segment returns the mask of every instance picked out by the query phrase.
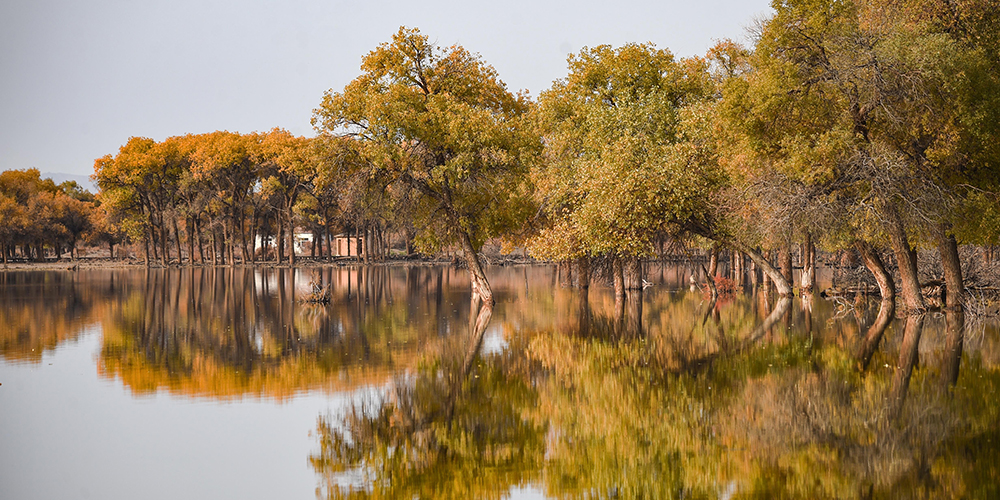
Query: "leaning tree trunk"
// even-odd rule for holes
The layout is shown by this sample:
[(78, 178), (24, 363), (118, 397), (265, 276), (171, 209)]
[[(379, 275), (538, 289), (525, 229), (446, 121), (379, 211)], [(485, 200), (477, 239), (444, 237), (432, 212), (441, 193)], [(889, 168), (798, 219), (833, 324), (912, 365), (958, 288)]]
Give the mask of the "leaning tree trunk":
[(758, 252), (750, 248), (737, 243), (730, 244), (737, 250), (747, 254), (751, 259), (775, 285), (778, 295), (788, 297), (793, 296), (793, 291), (790, 284), (785, 278), (780, 271), (775, 268)]
[(895, 286), (892, 278), (886, 269), (879, 255), (871, 245), (867, 241), (857, 240), (854, 245), (866, 266), (873, 275), (879, 287), (882, 299), (893, 301), (896, 293)]
[[(174, 216), (175, 217), (171, 217), (172, 228), (174, 232), (175, 241), (177, 249), (178, 261), (178, 266), (182, 265), (183, 261), (182, 256), (182, 245), (177, 222), (178, 217)], [(189, 254), (189, 261), (192, 256)]]
[(709, 259), (709, 263), (707, 273), (708, 274), (707, 279), (714, 280), (718, 270), (719, 248), (719, 244), (713, 244), (710, 250)]
[(495, 303), (492, 290), (481, 265), (478, 252), (472, 244), (470, 236), (465, 230), (459, 232), (459, 238), (465, 260), (470, 274), (473, 296), (474, 301), (477, 297), (482, 300), (482, 304), (492, 310)]
[(922, 312), (925, 308), (920, 288), (915, 251), (910, 245), (902, 222), (894, 207), (887, 207), (885, 211), (888, 221), (887, 227), (890, 237), (890, 242), (897, 261), (901, 279), (901, 293), (908, 312)]

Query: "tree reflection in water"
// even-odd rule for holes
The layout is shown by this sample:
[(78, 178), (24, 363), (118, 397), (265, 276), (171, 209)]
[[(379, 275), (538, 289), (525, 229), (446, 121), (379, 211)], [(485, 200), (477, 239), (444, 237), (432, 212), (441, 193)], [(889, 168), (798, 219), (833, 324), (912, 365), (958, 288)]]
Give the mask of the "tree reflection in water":
[[(33, 363), (89, 325), (101, 325), (98, 371), (140, 395), (164, 390), (177, 397), (223, 399), (256, 397), (282, 400), (307, 391), (339, 392), (390, 386), (389, 390), (361, 402), (345, 415), (321, 420), (318, 450), (309, 458), (320, 479), (322, 496), (500, 498), (516, 486), (531, 485), (551, 497), (634, 498), (708, 497), (867, 498), (945, 497), (999, 498), (1000, 347), (995, 327), (967, 334), (961, 311), (895, 319), (894, 304), (834, 304), (820, 299), (801, 307), (760, 294), (711, 300), (697, 292), (677, 292), (688, 282), (684, 269), (661, 269), (657, 282), (673, 284), (647, 289), (640, 304), (618, 303), (608, 288), (594, 287), (586, 293), (558, 287), (552, 267), (493, 268), (497, 309), (484, 312), (471, 301), (460, 271), (446, 268), (194, 269), (56, 272), (0, 274), (0, 355), (7, 361)], [(331, 286), (333, 302), (322, 305), (299, 303), (310, 282)]]
[[(320, 449), (310, 459), (321, 479), (320, 495), (331, 498), (503, 498), (517, 486), (532, 485), (553, 498), (881, 498), (992, 497), (996, 496), (998, 417), (994, 396), (1000, 380), (997, 369), (976, 357), (957, 370), (963, 354), (964, 322), (960, 312), (947, 312), (944, 339), (923, 339), (928, 317), (906, 317), (892, 328), (893, 304), (884, 302), (868, 326), (814, 333), (811, 315), (806, 329), (784, 327), (800, 321), (786, 299), (756, 310), (744, 299), (728, 305), (700, 302), (689, 295), (647, 302), (646, 329), (622, 333), (620, 319), (582, 302), (571, 308), (581, 314), (573, 327), (536, 331), (505, 325), (508, 346), (503, 352), (481, 355), (467, 372), (461, 361), (480, 349), (475, 331), (461, 344), (425, 360), (414, 374), (396, 380), (387, 394), (360, 402), (342, 418), (322, 417), (319, 424)], [(667, 329), (656, 317), (682, 318)]]
[[(328, 268), (294, 272), (288, 269), (255, 270), (238, 268), (150, 271), (136, 282), (141, 285), (122, 296), (105, 321), (99, 371), (103, 376), (118, 378), (136, 394), (166, 390), (179, 395), (220, 399), (249, 396), (281, 399), (311, 390), (350, 390), (370, 384), (381, 384), (397, 371), (417, 364), (419, 351), (434, 348), (443, 339), (441, 317), (467, 312), (456, 309), (452, 314), (449, 304), (462, 296), (447, 288), (434, 296), (406, 293), (410, 287), (425, 287), (449, 279), (450, 270), (441, 268), (427, 272), (412, 272), (408, 269), (369, 268), (351, 269)], [(330, 304), (306, 304), (298, 300), (311, 290), (310, 282), (331, 285), (333, 299)]]

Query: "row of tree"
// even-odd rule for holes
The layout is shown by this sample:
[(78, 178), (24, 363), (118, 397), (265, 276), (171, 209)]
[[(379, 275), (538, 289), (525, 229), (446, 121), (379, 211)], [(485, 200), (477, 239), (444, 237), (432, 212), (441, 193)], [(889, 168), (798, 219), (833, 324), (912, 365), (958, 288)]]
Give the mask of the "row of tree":
[(917, 272), (916, 248), (935, 248), (941, 257), (949, 307), (958, 307), (964, 287), (957, 243), (993, 243), (997, 239), (1000, 109), (1000, 13), (983, 0), (775, 0), (775, 15), (758, 25), (753, 50), (722, 41), (703, 58), (678, 59), (650, 44), (587, 48), (569, 58), (569, 73), (534, 101), (508, 91), (490, 66), (461, 47), (438, 48), (416, 30), (405, 28), (364, 58), (361, 75), (339, 92), (328, 91), (313, 121), (322, 136), (351, 138), (369, 175), (405, 186), (430, 216), (420, 227), (437, 227), (436, 238), (463, 246), (476, 291), (488, 299), (491, 295), (476, 254), (482, 242), (493, 236), (521, 237), (534, 255), (557, 260), (579, 260), (582, 274), (596, 260), (611, 264), (616, 290), (641, 287), (640, 263), (664, 237), (682, 243), (701, 238), (748, 256), (785, 296), (792, 294), (791, 242), (801, 242), (806, 257), (804, 292), (813, 291), (815, 246), (857, 251), (876, 278), (885, 297), (897, 292), (879, 249), (890, 249), (907, 310), (925, 309)]
[[(362, 254), (380, 256), (386, 253), (387, 230), (405, 227), (399, 218), (398, 198), (390, 197), (388, 191), (372, 192), (373, 185), (353, 165), (357, 159), (348, 139), (324, 136), (312, 138), (297, 137), (279, 128), (265, 133), (244, 134), (225, 132), (172, 137), (160, 142), (145, 138), (131, 138), (117, 153), (96, 160), (95, 175), (104, 209), (114, 217), (128, 239), (142, 244), (146, 261), (176, 262), (251, 263), (273, 256), (295, 264), (295, 231), (305, 229), (314, 234), (312, 255), (331, 256), (330, 237), (340, 231), (352, 229), (368, 248)], [(267, 243), (273, 239), (277, 248), (261, 247), (255, 241)]]
[(50, 179), (42, 179), (37, 168), (21, 171), (13, 170), (0, 173), (0, 254), (5, 265), (13, 257), (38, 260), (45, 257), (46, 249), (50, 249), (57, 257), (68, 251), (74, 258), (78, 241), (85, 236), (99, 238), (102, 225), (99, 213), (95, 212), (93, 195), (83, 189), (74, 181), (67, 181), (58, 185)]
[(125, 239), (143, 244), (147, 260), (229, 263), (255, 261), (254, 238), (277, 238), (276, 259), (296, 259), (290, 246), (297, 227), (313, 231), (320, 256), (330, 254), (329, 234), (352, 229), (376, 256), (386, 254), (388, 235), (400, 234), (426, 251), (453, 244), (462, 249), (478, 297), (493, 302), (478, 252), (488, 239), (502, 237), (541, 258), (575, 262), (585, 284), (595, 263), (609, 270), (618, 291), (641, 287), (641, 260), (667, 239), (683, 253), (691, 243), (708, 248), (715, 257), (721, 247), (751, 259), (784, 296), (792, 293), (792, 242), (803, 247), (803, 292), (813, 291), (815, 248), (858, 251), (886, 297), (896, 296), (896, 283), (883, 262), (885, 248), (898, 269), (898, 280), (907, 310), (924, 309), (917, 272), (916, 247), (935, 249), (941, 257), (950, 307), (958, 306), (964, 286), (957, 244), (994, 244), (998, 237), (1000, 128), (1000, 15), (985, 0), (792, 0), (774, 2), (775, 15), (757, 25), (753, 49), (722, 41), (704, 57), (681, 59), (648, 43), (586, 48), (569, 58), (569, 73), (536, 99), (509, 91), (491, 66), (461, 46), (438, 47), (416, 29), (403, 28), (363, 59), (361, 75), (340, 91), (329, 90), (314, 113), (315, 139), (296, 137), (283, 130), (249, 134), (218, 132), (155, 140), (133, 137), (118, 152), (95, 161), (102, 210)]

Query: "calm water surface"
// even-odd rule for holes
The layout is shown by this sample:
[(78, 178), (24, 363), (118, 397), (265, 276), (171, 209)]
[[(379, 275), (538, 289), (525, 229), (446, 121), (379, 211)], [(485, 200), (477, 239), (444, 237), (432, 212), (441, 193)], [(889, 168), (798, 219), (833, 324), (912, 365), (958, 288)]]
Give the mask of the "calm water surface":
[[(464, 271), (443, 267), (324, 268), (295, 270), (195, 269), (0, 273), (0, 499), (129, 498), (1000, 498), (1000, 337), (994, 324), (967, 324), (961, 314), (937, 314), (897, 319), (888, 305), (876, 301), (772, 300), (762, 294), (742, 293), (710, 303), (701, 291), (688, 289), (688, 270), (653, 264), (648, 275), (654, 286), (619, 303), (607, 287), (596, 285), (586, 292), (561, 286), (563, 279), (552, 265), (490, 269), (498, 304), (483, 336), (472, 333), (469, 282)], [(327, 305), (303, 303), (313, 283), (330, 284), (334, 299)]]

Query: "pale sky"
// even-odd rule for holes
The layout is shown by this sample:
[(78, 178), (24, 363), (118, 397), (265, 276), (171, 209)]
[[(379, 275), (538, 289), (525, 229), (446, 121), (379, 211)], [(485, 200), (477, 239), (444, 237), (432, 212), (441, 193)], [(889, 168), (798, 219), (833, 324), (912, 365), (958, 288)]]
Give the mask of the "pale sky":
[(162, 140), (169, 136), (225, 130), (245, 133), (282, 127), (297, 135), (314, 136), (309, 121), (325, 90), (339, 90), (359, 74), (361, 57), (389, 38), (402, 26), (416, 27), (441, 46), (457, 44), (482, 55), (512, 90), (527, 89), (534, 98), (566, 73), (566, 56), (586, 46), (650, 41), (680, 57), (701, 55), (719, 39), (730, 38), (749, 45), (746, 28), (772, 12), (767, 0), (638, 1), (574, 2), (518, 1), (487, 3), (437, 1), (240, 1), (226, 0), (112, 1), (0, 0), (0, 170), (36, 168), (40, 171), (92, 175), (94, 159), (117, 151), (132, 135)]

